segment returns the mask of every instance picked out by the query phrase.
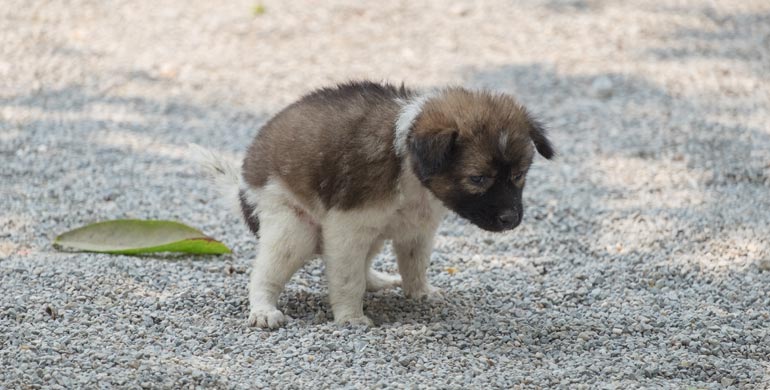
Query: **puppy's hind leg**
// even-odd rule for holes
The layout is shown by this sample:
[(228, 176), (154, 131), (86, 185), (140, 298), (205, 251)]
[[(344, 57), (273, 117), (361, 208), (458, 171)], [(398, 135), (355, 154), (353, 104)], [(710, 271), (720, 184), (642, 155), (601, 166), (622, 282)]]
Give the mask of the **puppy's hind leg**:
[(249, 325), (265, 328), (278, 328), (289, 318), (276, 308), (279, 295), (293, 274), (308, 260), (313, 256), (318, 238), (317, 227), (297, 215), (296, 211), (283, 205), (279, 205), (259, 213), (261, 224), (259, 243), (259, 253), (254, 261), (250, 276), (249, 291), (250, 310)]
[(374, 243), (370, 249), (367, 258), (367, 263), (366, 270), (367, 268), (366, 285), (367, 291), (376, 291), (396, 287), (401, 285), (401, 278), (397, 275), (393, 275), (375, 270), (371, 266), (376, 255), (381, 251), (384, 240), (378, 238)]

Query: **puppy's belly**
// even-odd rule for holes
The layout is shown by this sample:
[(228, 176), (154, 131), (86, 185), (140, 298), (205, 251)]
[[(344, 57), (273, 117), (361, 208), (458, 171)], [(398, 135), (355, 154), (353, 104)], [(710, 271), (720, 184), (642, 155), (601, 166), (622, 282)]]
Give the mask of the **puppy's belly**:
[(277, 181), (271, 181), (262, 188), (253, 190), (256, 196), (258, 208), (265, 211), (282, 208), (291, 212), (301, 224), (316, 230), (316, 240), (315, 255), (323, 255), (323, 226), (330, 228), (328, 217), (332, 214), (339, 216), (344, 214), (344, 218), (334, 218), (339, 223), (344, 223), (350, 225), (345, 227), (357, 230), (365, 229), (374, 233), (378, 240), (395, 239), (404, 239), (412, 236), (417, 237), (433, 231), (447, 211), (440, 202), (425, 191), (410, 191), (411, 196), (401, 197), (390, 202), (379, 202), (378, 204), (351, 210), (336, 210), (324, 211), (320, 204), (308, 205), (301, 202), (285, 184)]
[[(425, 231), (427, 226), (434, 226), (434, 221), (440, 217), (428, 209), (416, 210), (412, 208), (392, 210), (384, 210), (377, 208), (368, 210), (354, 210), (342, 212), (346, 216), (342, 219), (350, 226), (344, 227), (355, 231), (364, 230), (372, 231), (375, 241), (407, 238), (411, 236), (421, 236)], [(323, 254), (323, 226), (325, 221), (315, 218), (300, 205), (294, 204), (289, 206), (297, 220), (316, 231), (316, 246), (314, 254), (319, 256)]]

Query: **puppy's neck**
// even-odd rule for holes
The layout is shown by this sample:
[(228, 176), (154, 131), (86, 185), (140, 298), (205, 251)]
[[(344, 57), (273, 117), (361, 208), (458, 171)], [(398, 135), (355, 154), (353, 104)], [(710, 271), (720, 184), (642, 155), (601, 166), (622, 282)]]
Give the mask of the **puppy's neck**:
[(408, 149), (407, 146), (408, 138), (415, 121), (422, 111), (424, 104), (434, 96), (434, 91), (417, 95), (408, 99), (398, 99), (397, 101), (401, 108), (395, 122), (394, 150), (399, 157), (406, 158)]
[(422, 184), (414, 171), (412, 158), (408, 152), (408, 139), (417, 118), (421, 113), (426, 102), (436, 96), (437, 91), (431, 91), (416, 95), (408, 99), (397, 99), (401, 108), (395, 123), (394, 150), (401, 159), (402, 166), (399, 181), (399, 203), (432, 210), (435, 215), (442, 215), (446, 210), (443, 205), (428, 188)]
[(401, 174), (398, 183), (398, 200), (401, 207), (407, 206), (422, 208), (427, 208), (437, 212), (442, 211), (444, 207), (440, 200), (424, 185), (420, 181), (414, 171), (411, 158), (407, 153), (402, 160)]

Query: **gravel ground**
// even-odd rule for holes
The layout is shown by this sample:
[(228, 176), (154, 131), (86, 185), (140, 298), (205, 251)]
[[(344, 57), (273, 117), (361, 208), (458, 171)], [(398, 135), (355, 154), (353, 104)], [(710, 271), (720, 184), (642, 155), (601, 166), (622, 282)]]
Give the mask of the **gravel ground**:
[[(0, 388), (188, 387), (249, 388), (343, 387), (657, 389), (770, 388), (770, 88), (770, 2), (763, 0), (721, 1), (542, 1), (418, 2), (264, 1), (264, 13), (256, 12), (254, 0), (215, 3), (208, 1), (50, 1), (4, 0), (0, 12), (0, 182)], [(367, 295), (365, 310), (377, 325), (371, 329), (334, 327), (320, 261), (313, 262), (293, 278), (280, 303), (295, 320), (276, 332), (246, 328), (248, 263), (258, 248), (242, 223), (212, 200), (215, 196), (198, 177), (182, 145), (200, 142), (237, 160), (260, 123), (309, 88), (364, 77), (430, 87), (454, 83), (511, 92), (549, 123), (561, 157), (553, 163), (539, 159), (528, 183), (524, 224), (511, 233), (494, 236), (450, 215), (441, 227), (431, 269), (434, 284), (446, 291), (442, 302), (408, 301), (397, 290)], [(177, 219), (199, 227), (230, 245), (236, 254), (222, 257), (135, 257), (57, 253), (50, 246), (55, 234), (92, 221), (123, 217)], [(389, 248), (376, 261), (381, 270), (396, 270)]]

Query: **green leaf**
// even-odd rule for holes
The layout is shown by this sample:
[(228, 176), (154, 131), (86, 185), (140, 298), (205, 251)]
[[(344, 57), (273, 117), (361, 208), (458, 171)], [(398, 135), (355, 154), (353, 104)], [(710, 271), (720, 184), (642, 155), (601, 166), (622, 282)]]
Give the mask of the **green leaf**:
[(128, 219), (94, 223), (59, 235), (54, 242), (54, 247), (61, 250), (93, 252), (131, 255), (136, 254), (162, 252), (178, 252), (196, 254), (218, 254), (231, 253), (230, 249), (222, 243), (205, 235), (201, 231), (178, 222), (159, 220), (134, 220)]
[(264, 4), (260, 3), (258, 3), (252, 7), (252, 15), (254, 16), (258, 16), (263, 15), (266, 11)]

